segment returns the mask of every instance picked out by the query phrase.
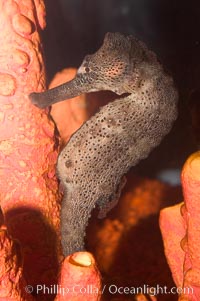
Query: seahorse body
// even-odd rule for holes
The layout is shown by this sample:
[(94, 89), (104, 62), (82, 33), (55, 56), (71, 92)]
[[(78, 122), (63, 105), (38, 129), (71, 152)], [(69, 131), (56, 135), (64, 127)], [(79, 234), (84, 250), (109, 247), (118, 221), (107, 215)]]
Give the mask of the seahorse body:
[(135, 165), (142, 159), (146, 158), (151, 150), (160, 143), (162, 139), (170, 130), (177, 115), (177, 102), (178, 96), (172, 80), (164, 71), (161, 65), (157, 60), (155, 54), (147, 49), (145, 45), (131, 36), (126, 37), (118, 33), (107, 33), (102, 46), (94, 55), (86, 56), (78, 71), (76, 78), (70, 82), (43, 93), (32, 93), (31, 98), (34, 103), (43, 107), (64, 99), (86, 92), (102, 90), (110, 90), (123, 96), (103, 107), (74, 134), (59, 156), (57, 166), (58, 175), (65, 191), (62, 203), (61, 218), (62, 246), (65, 255), (84, 249), (84, 240), (85, 230), (92, 210), (97, 204), (104, 214), (111, 206), (116, 194), (120, 192), (119, 188), (122, 177), (128, 171), (130, 167)]

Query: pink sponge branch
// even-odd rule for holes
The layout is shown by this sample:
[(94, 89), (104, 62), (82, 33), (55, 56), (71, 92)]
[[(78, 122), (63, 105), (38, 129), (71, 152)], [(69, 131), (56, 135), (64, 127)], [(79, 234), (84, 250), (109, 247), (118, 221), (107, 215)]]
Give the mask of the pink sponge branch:
[[(61, 268), (60, 283), (57, 285), (59, 264), (61, 260), (61, 256), (59, 240), (59, 229), (60, 223), (58, 186), (55, 174), (55, 166), (57, 158), (57, 152), (54, 139), (54, 126), (48, 117), (48, 112), (37, 108), (31, 104), (28, 95), (34, 91), (41, 91), (45, 89), (45, 73), (40, 40), (38, 31), (45, 26), (45, 12), (43, 0), (1, 0), (0, 5), (0, 135), (0, 193), (1, 207), (10, 236), (9, 236), (5, 227), (0, 230), (0, 301), (31, 301), (35, 298), (30, 294), (34, 293), (37, 300), (52, 300), (56, 294), (56, 289), (52, 289), (48, 295), (38, 288), (61, 288), (74, 287), (74, 292), (63, 295), (59, 292), (56, 300), (82, 300), (95, 301), (99, 300), (101, 283), (100, 276), (93, 257), (88, 253), (78, 253), (66, 258)], [(18, 244), (14, 243), (17, 238)]]
[(164, 243), (166, 257), (172, 272), (173, 278), (177, 286), (183, 290), (180, 293), (179, 301), (196, 301), (200, 300), (200, 251), (199, 253), (200, 245), (200, 208), (199, 204), (200, 196), (200, 152), (197, 152), (189, 157), (184, 166), (182, 172), (182, 183), (184, 199), (184, 204), (179, 204), (173, 207), (167, 208), (162, 210), (160, 216), (160, 225)]
[(59, 206), (58, 187), (55, 175), (55, 167), (57, 156), (54, 140), (54, 125), (49, 119), (46, 111), (39, 110), (31, 104), (28, 95), (33, 91), (41, 91), (45, 89), (45, 71), (41, 48), (39, 32), (45, 25), (44, 0), (1, 0), (0, 5), (0, 121), (0, 174), (1, 178), (0, 185), (0, 194), (1, 206), (10, 234), (20, 242), (24, 256), (24, 272), (29, 285), (40, 283), (55, 282), (57, 267), (57, 251), (56, 238), (59, 232)]
[(183, 203), (178, 204), (172, 207), (161, 210), (160, 217), (160, 226), (163, 238), (163, 241), (165, 250), (165, 254), (167, 258), (172, 274), (174, 281), (178, 287), (182, 287), (183, 281), (183, 270), (184, 256), (184, 252), (181, 248), (180, 243), (181, 240), (185, 234), (184, 222), (182, 217), (180, 213), (180, 209)]
[(190, 285), (193, 289), (193, 292), (187, 293), (179, 300), (187, 300), (186, 297), (190, 300), (200, 300), (200, 254), (199, 250), (200, 246), (200, 208), (199, 204), (200, 196), (200, 152), (197, 152), (192, 155), (189, 158), (186, 162), (183, 168), (182, 175), (182, 181), (185, 206), (183, 209), (183, 214), (185, 222), (187, 229), (185, 237), (183, 241), (183, 248), (185, 252), (184, 279), (184, 287), (189, 287)]
[(58, 287), (58, 292), (57, 296), (56, 301), (80, 301), (84, 300), (91, 301), (99, 301), (101, 297), (101, 278), (93, 257), (91, 253), (85, 252), (77, 252), (70, 256), (66, 257), (64, 261), (61, 269), (60, 280)]
[(6, 227), (2, 226), (0, 230), (0, 300), (5, 301), (33, 301), (34, 299), (31, 294), (27, 293), (26, 290), (27, 286), (23, 277), (22, 264), (23, 266), (22, 255), (18, 243), (13, 241), (9, 235), (8, 235)]

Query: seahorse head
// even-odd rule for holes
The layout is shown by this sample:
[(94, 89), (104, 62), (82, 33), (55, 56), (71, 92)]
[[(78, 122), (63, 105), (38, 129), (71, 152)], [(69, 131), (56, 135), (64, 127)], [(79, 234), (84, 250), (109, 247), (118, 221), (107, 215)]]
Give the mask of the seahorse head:
[[(147, 49), (145, 45), (131, 36), (125, 36), (119, 33), (106, 33), (103, 44), (98, 51), (91, 55), (86, 56), (78, 70), (76, 77), (72, 80), (48, 91), (40, 93), (32, 93), (30, 97), (33, 103), (40, 107), (44, 107), (63, 100), (74, 97), (86, 92), (86, 93), (95, 91), (106, 90), (112, 91), (119, 95), (126, 93), (132, 93), (135, 88), (139, 85), (141, 79), (145, 80), (145, 74), (151, 70), (152, 65), (154, 69), (157, 62), (155, 55)], [(151, 77), (149, 73), (147, 77)]]
[(78, 70), (77, 76), (86, 77), (92, 85), (90, 91), (109, 90), (114, 92), (120, 94), (127, 92), (127, 83), (133, 84), (137, 79), (138, 75), (137, 69), (134, 70), (134, 64), (131, 51), (132, 53), (133, 42), (131, 37), (126, 37), (119, 33), (106, 33), (103, 44), (98, 51), (91, 55), (87, 55), (84, 59), (81, 65)]
[(87, 79), (90, 86), (90, 91), (109, 90), (118, 94), (131, 93), (138, 84), (140, 80), (150, 76), (151, 68), (159, 68), (160, 64), (158, 62), (155, 54), (147, 49), (145, 45), (132, 36), (125, 36), (119, 33), (106, 33), (103, 44), (97, 52), (91, 55), (87, 55), (84, 59), (76, 75)]

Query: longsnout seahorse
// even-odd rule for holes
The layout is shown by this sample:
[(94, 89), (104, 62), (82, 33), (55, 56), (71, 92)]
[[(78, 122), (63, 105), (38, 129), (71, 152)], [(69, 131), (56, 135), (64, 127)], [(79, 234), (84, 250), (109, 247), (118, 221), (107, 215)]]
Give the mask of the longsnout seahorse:
[(141, 42), (131, 36), (127, 36), (117, 33), (107, 33), (102, 46), (96, 53), (85, 57), (74, 79), (57, 87), (42, 93), (32, 93), (30, 97), (33, 103), (41, 108), (66, 99), (71, 98), (86, 92), (105, 90), (110, 90), (122, 96), (104, 106), (77, 131), (73, 135), (58, 157), (57, 168), (57, 173), (64, 190), (61, 212), (61, 231), (63, 251), (65, 255), (84, 249), (84, 243), (85, 229), (93, 208), (98, 204), (102, 216), (111, 208), (120, 194), (121, 180), (130, 167), (135, 165), (142, 159), (146, 158), (151, 150), (160, 143), (162, 139), (170, 130), (177, 115), (177, 103), (178, 95), (171, 77), (165, 73), (155, 54), (151, 51)]

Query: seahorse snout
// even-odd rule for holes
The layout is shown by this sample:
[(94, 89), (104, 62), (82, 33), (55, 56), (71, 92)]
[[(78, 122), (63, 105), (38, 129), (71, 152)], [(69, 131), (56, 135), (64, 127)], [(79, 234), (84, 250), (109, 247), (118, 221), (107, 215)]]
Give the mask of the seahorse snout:
[(29, 95), (31, 102), (35, 105), (40, 108), (44, 108), (49, 106), (55, 103), (69, 99), (73, 98), (83, 93), (87, 92), (90, 86), (90, 83), (88, 83), (86, 77), (85, 79), (84, 75), (79, 74), (72, 80), (52, 89), (48, 90), (47, 91), (38, 93), (34, 92)]

